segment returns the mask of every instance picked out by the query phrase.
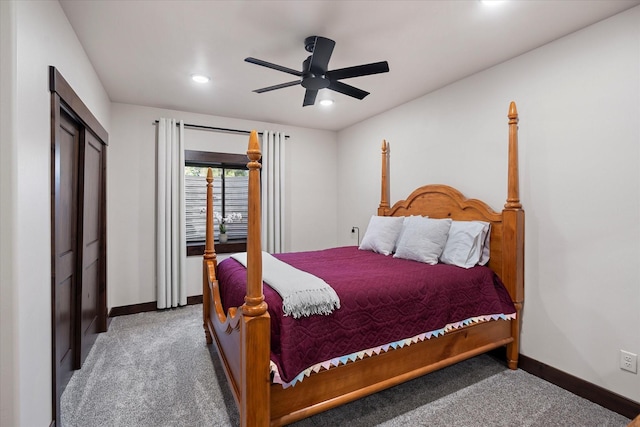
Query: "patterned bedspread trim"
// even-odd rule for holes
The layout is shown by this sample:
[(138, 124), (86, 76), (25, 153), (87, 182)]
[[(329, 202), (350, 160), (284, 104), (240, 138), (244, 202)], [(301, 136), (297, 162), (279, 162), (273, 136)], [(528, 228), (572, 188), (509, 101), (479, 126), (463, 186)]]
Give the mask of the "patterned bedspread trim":
[(280, 384), (285, 388), (293, 386), (302, 381), (305, 377), (309, 377), (312, 373), (316, 373), (323, 369), (325, 370), (352, 362), (365, 357), (386, 352), (392, 349), (400, 348), (435, 337), (441, 336), (453, 330), (475, 323), (480, 323), (495, 320), (512, 320), (516, 318), (516, 312), (509, 314), (501, 313), (474, 317), (458, 322), (451, 323), (440, 329), (419, 334), (413, 337), (382, 345), (328, 360), (318, 363), (306, 369), (300, 373), (290, 382), (284, 382), (280, 376), (277, 365), (271, 360), (270, 364), (273, 383)]

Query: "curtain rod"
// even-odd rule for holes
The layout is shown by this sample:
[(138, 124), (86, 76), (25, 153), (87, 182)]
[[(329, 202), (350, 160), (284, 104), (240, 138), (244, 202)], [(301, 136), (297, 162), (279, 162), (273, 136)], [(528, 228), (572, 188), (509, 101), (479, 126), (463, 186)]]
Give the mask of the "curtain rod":
[[(202, 130), (206, 130), (219, 132), (230, 133), (236, 133), (249, 135), (252, 132), (245, 130), (234, 129), (217, 127), (191, 124), (184, 123), (184, 128), (190, 128)], [(159, 122), (159, 120), (155, 120), (154, 125), (157, 125)], [(263, 132), (258, 132), (258, 135), (262, 136)], [(290, 135), (285, 135), (285, 138), (288, 139)]]

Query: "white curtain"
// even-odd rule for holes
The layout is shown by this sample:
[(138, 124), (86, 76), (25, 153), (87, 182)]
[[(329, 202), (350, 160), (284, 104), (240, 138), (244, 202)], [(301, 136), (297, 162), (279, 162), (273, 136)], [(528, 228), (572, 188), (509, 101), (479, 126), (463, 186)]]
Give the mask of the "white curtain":
[(186, 239), (184, 185), (184, 122), (161, 118), (158, 123), (157, 154), (157, 163), (156, 256), (157, 307), (161, 309), (187, 305), (186, 287)]
[(284, 253), (285, 209), (285, 134), (280, 132), (264, 131), (262, 137), (262, 170), (261, 174), (262, 196), (262, 249), (269, 253)]

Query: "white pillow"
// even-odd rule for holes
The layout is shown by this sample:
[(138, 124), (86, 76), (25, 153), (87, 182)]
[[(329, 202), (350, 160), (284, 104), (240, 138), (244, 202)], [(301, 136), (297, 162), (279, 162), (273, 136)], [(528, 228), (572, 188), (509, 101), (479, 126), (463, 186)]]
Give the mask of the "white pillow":
[(444, 247), (443, 254), (439, 257), (441, 262), (466, 268), (470, 268), (480, 263), (485, 241), (490, 225), (489, 223), (478, 221), (453, 221), (450, 228), (448, 238)]
[(434, 265), (437, 264), (446, 242), (448, 233), (452, 220), (450, 219), (433, 219), (424, 217), (415, 216), (406, 219), (407, 224), (404, 232), (398, 244), (394, 257), (412, 260)]
[(404, 220), (404, 217), (397, 217), (375, 216), (374, 214), (371, 218), (362, 241), (359, 247), (362, 250), (368, 250), (386, 255), (391, 254), (396, 246), (396, 242), (401, 231)]
[[(401, 228), (401, 231), (396, 242), (396, 244), (394, 248), (394, 253), (397, 249), (397, 246), (401, 239), (406, 229), (408, 222), (408, 218), (415, 216), (416, 215), (410, 215), (412, 216), (407, 216), (403, 217), (404, 219), (403, 224)], [(424, 216), (425, 218), (428, 216)]]
[(486, 265), (490, 258), (490, 237), (491, 223), (482, 223), (487, 225), (483, 231), (483, 235), (481, 239), (483, 242), (483, 247), (481, 252), (480, 259), (478, 265)]

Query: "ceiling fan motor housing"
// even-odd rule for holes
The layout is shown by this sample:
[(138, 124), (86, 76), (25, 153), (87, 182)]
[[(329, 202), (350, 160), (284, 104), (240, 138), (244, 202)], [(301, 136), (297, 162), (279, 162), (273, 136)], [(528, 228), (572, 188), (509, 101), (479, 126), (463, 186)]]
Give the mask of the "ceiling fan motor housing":
[(303, 70), (306, 70), (302, 75), (301, 85), (307, 89), (317, 90), (326, 88), (331, 84), (330, 80), (326, 78), (325, 74), (319, 75), (313, 74), (310, 70), (311, 55), (303, 62)]

